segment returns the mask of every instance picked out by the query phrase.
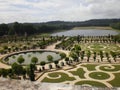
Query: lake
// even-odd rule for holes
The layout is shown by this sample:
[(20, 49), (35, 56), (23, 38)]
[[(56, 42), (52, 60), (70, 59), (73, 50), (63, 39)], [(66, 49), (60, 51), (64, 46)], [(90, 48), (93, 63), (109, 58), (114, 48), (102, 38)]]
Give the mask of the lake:
[(79, 30), (70, 30), (61, 32), (53, 33), (52, 36), (56, 36), (56, 35), (60, 36), (64, 35), (65, 36), (75, 36), (79, 35), (90, 36), (105, 36), (110, 34), (111, 35), (115, 35), (119, 34), (119, 31), (113, 30), (102, 30), (98, 29), (100, 30), (96, 29), (82, 29), (84, 30), (81, 29)]

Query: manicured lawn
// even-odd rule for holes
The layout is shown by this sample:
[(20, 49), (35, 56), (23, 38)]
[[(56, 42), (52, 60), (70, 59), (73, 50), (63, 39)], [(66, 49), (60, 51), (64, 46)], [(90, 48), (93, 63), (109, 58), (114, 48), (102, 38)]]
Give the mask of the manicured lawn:
[[(42, 82), (60, 83), (59, 82), (64, 82), (64, 81), (72, 81), (76, 79), (74, 77), (69, 77), (67, 74), (61, 72), (54, 72), (54, 73), (51, 73), (47, 75), (53, 78), (48, 78), (46, 77), (42, 80)], [(60, 78), (56, 78), (59, 77), (60, 74)], [(54, 79), (53, 79), (54, 78)]]
[(120, 87), (120, 73), (114, 73), (115, 77), (115, 79), (111, 81), (108, 82), (115, 87)]
[(84, 65), (80, 65), (87, 68), (89, 72), (90, 71), (97, 70), (94, 68), (98, 65), (96, 64), (84, 64), (86, 65), (82, 64)]
[(113, 68), (109, 66), (101, 66), (100, 69), (104, 71), (114, 72), (115, 71), (119, 71), (120, 69), (120, 65), (111, 65), (116, 68)]
[(111, 76), (109, 74), (102, 72), (93, 72), (88, 75), (91, 77), (91, 78), (101, 80), (107, 79)]
[(81, 78), (86, 78), (84, 77), (85, 71), (81, 68), (79, 68), (75, 71), (68, 71), (74, 75), (79, 76)]
[(85, 44), (78, 44), (81, 46), (82, 50), (87, 51), (89, 50), (94, 51), (98, 53), (100, 52), (98, 51), (102, 51), (101, 50), (109, 53), (111, 50), (114, 51), (119, 52), (120, 51), (120, 47), (118, 45), (114, 44), (98, 43), (88, 43), (90, 44), (87, 43)]
[[(86, 85), (90, 86), (89, 85), (97, 87), (108, 87), (104, 84), (104, 83), (108, 83), (109, 84), (113, 86), (114, 87), (120, 87), (120, 72), (117, 71), (120, 71), (120, 65), (110, 64), (112, 65), (108, 64), (105, 64), (99, 68), (100, 70), (100, 71), (95, 69), (95, 67), (101, 65), (99, 64), (81, 64), (80, 67), (75, 67), (78, 69), (73, 70), (75, 69), (72, 69), (67, 71), (67, 70), (63, 72), (62, 71), (58, 72), (56, 72), (48, 73), (48, 75), (49, 77), (46, 76), (42, 81), (43, 82), (58, 83), (64, 82), (68, 84), (74, 83), (76, 85)], [(108, 81), (106, 80), (110, 78), (109, 72), (110, 73), (112, 74), (116, 77), (110, 81)], [(90, 75), (87, 77), (83, 76), (88, 72), (89, 72), (88, 74)], [(71, 76), (70, 76), (66, 73), (71, 73)], [(107, 72), (102, 72), (101, 70), (105, 71)], [(103, 83), (101, 82), (103, 82), (102, 80), (104, 80), (104, 81), (105, 82)], [(114, 68), (112, 69), (111, 67), (113, 66)], [(86, 67), (87, 71), (83, 69), (85, 69)], [(79, 78), (77, 77), (74, 76), (79, 76)], [(90, 78), (92, 79), (89, 79)], [(66, 82), (67, 81), (69, 82)]]
[(74, 84), (79, 85), (86, 85), (86, 84), (97, 87), (107, 87), (105, 85), (99, 82), (93, 81), (88, 81), (90, 80), (86, 81), (88, 80), (84, 81), (81, 81)]

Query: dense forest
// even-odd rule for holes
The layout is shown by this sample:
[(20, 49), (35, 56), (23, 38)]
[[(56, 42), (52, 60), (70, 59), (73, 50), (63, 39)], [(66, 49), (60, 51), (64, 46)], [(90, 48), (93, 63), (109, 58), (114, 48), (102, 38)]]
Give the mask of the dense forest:
[(6, 24), (0, 24), (0, 36), (9, 35), (17, 35), (21, 36), (25, 35), (29, 35), (41, 33), (45, 33), (54, 32), (58, 30), (68, 30), (74, 27), (90, 26), (110, 26), (110, 24), (113, 28), (118, 29), (120, 29), (120, 19), (93, 19), (91, 20), (79, 22), (70, 22), (58, 21), (54, 21), (43, 23), (18, 23), (18, 22)]

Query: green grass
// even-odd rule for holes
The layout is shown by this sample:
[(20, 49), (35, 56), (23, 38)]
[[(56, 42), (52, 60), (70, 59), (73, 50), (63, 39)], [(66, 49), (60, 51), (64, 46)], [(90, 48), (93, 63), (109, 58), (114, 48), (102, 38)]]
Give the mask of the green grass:
[(86, 78), (84, 77), (85, 71), (81, 68), (79, 68), (75, 71), (68, 71), (74, 75), (79, 76), (81, 78)]
[[(51, 73), (47, 75), (53, 78), (54, 78), (56, 79), (53, 79), (46, 77), (41, 81), (44, 82), (57, 83), (67, 81), (72, 81), (76, 79), (74, 77), (70, 77), (66, 74), (62, 72), (53, 72), (55, 73)], [(57, 78), (60, 74), (61, 77), (59, 78)]]
[(110, 66), (101, 66), (100, 69), (104, 71), (114, 72), (115, 71), (119, 71), (120, 69), (120, 65), (113, 65), (111, 66), (116, 67), (112, 69)]
[(97, 70), (94, 68), (98, 65), (96, 64), (88, 64), (84, 65), (80, 65), (87, 68), (89, 70), (87, 71), (92, 71)]
[(93, 72), (88, 75), (91, 77), (91, 78), (101, 80), (107, 79), (111, 76), (109, 74), (101, 72)]
[(111, 81), (108, 82), (115, 87), (120, 87), (120, 73), (115, 73), (114, 76), (115, 74), (115, 79)]
[(82, 85), (86, 84), (97, 87), (107, 87), (105, 85), (99, 82), (86, 80), (87, 81), (81, 81), (74, 84), (78, 85)]
[[(120, 47), (118, 45), (114, 44), (110, 44), (104, 43), (105, 44), (101, 43), (87, 43), (89, 44), (85, 43), (87, 44), (78, 44), (81, 46), (82, 50), (87, 51), (89, 50), (94, 51), (98, 53), (100, 52), (98, 51), (102, 51), (101, 50), (109, 53), (111, 50), (114, 51), (119, 52), (120, 51)], [(89, 49), (89, 47), (90, 47), (90, 48)], [(104, 49), (104, 47), (105, 47), (105, 48)]]
[(103, 45), (96, 43), (94, 43), (91, 47), (91, 48), (98, 49), (103, 48)]
[(73, 30), (78, 30), (83, 29), (81, 30), (86, 29), (91, 29), (95, 30), (97, 29), (100, 30), (98, 29), (103, 30), (114, 30), (112, 28), (108, 26), (109, 27), (106, 27), (102, 26), (104, 27), (99, 26), (101, 27), (97, 26), (89, 26), (87, 27), (74, 27)]

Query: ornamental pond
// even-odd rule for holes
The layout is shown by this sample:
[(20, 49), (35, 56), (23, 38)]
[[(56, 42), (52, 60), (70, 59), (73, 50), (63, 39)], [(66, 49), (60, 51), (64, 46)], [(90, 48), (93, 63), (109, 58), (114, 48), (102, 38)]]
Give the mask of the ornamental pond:
[(107, 30), (93, 29), (81, 29), (79, 30), (70, 30), (61, 32), (53, 33), (52, 36), (58, 36), (56, 35), (60, 36), (64, 35), (65, 36), (75, 36), (79, 35), (84, 36), (82, 35), (87, 36), (104, 36), (111, 35), (115, 35), (119, 34), (119, 31), (113, 30)]
[(31, 63), (32, 56), (33, 57), (34, 57), (38, 58), (38, 62), (35, 64), (38, 64), (42, 61), (46, 61), (44, 62), (49, 63), (48, 59), (47, 58), (48, 55), (51, 55), (53, 57), (53, 61), (60, 60), (61, 58), (60, 54), (58, 53), (60, 52), (48, 51), (29, 51), (27, 52), (22, 52), (9, 55), (8, 56), (4, 58), (5, 63), (9, 64), (13, 64), (14, 62), (18, 63), (17, 60), (19, 57), (23, 57), (25, 61), (21, 64), (26, 65), (27, 65)]

